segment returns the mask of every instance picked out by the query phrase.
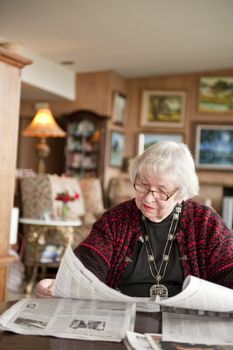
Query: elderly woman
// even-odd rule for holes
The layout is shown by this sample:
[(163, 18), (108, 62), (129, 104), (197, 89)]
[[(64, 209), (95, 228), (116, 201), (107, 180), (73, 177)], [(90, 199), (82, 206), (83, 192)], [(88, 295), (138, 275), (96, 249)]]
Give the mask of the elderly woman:
[[(212, 209), (194, 202), (191, 198), (198, 194), (199, 186), (192, 156), (188, 148), (185, 144), (167, 141), (156, 143), (131, 162), (129, 171), (131, 181), (135, 190), (135, 199), (123, 203), (105, 212), (99, 220), (94, 224), (90, 234), (75, 250), (76, 255), (88, 269), (109, 286), (131, 296), (149, 297), (154, 298), (158, 295), (165, 298), (180, 293), (185, 276), (192, 275), (233, 289), (233, 235), (220, 217)], [(37, 286), (37, 293), (41, 296), (51, 295), (50, 286), (51, 280), (42, 280)]]

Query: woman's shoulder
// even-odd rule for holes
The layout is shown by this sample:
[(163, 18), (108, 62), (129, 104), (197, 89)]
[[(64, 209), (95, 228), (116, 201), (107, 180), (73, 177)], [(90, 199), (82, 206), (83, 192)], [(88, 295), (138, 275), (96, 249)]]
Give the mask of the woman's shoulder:
[(216, 211), (211, 207), (206, 205), (199, 202), (194, 199), (189, 199), (183, 202), (183, 210), (191, 211), (199, 213), (199, 212), (208, 213), (216, 214)]
[(219, 214), (214, 210), (212, 208), (198, 202), (193, 199), (190, 199), (183, 202), (183, 213), (182, 217), (183, 221), (187, 221), (190, 225), (194, 224), (194, 225), (199, 227), (200, 229), (203, 225), (205, 226), (214, 227), (216, 230), (216, 226), (221, 227), (225, 226), (223, 220)]

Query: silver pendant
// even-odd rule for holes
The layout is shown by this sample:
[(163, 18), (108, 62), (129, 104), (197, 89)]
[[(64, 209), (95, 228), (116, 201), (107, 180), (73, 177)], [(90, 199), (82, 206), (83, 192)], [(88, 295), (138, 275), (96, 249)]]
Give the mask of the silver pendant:
[(168, 297), (168, 291), (167, 287), (161, 284), (154, 284), (156, 285), (152, 285), (152, 287), (150, 289), (150, 296), (153, 301), (155, 301), (157, 296), (158, 296), (163, 299), (167, 299)]

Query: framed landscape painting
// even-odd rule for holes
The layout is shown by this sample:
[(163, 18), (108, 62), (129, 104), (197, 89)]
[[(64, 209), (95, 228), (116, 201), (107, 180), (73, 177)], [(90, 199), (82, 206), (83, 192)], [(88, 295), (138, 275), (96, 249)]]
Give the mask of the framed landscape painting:
[(229, 112), (233, 112), (233, 76), (231, 77), (201, 77), (199, 83), (199, 93), (198, 110), (201, 112), (209, 112), (216, 113)]
[(141, 110), (141, 118), (140, 123), (142, 126), (161, 127), (184, 127), (185, 107), (185, 93), (181, 91), (143, 91), (142, 97)]
[(229, 170), (233, 170), (233, 125), (197, 125), (196, 129), (195, 152), (195, 161), (197, 168), (202, 169)]
[(146, 149), (152, 145), (157, 142), (162, 141), (168, 140), (178, 142), (183, 142), (183, 134), (177, 133), (179, 134), (170, 134), (150, 133), (141, 133), (139, 134), (138, 143), (138, 153), (139, 155), (145, 151)]
[(110, 166), (116, 167), (120, 167), (121, 168), (123, 164), (124, 150), (125, 136), (123, 133), (116, 131), (112, 131), (111, 134), (110, 156)]

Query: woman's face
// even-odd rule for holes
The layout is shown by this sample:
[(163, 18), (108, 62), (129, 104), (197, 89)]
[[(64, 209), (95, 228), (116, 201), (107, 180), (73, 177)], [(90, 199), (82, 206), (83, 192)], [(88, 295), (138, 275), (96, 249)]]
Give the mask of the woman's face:
[(174, 207), (177, 203), (178, 191), (178, 186), (171, 182), (162, 174), (156, 173), (156, 175), (150, 175), (144, 172), (144, 173), (137, 177), (135, 183), (136, 184), (135, 195), (136, 204), (138, 208), (142, 213), (146, 217), (150, 220), (155, 222), (159, 222), (166, 218), (172, 211)]

